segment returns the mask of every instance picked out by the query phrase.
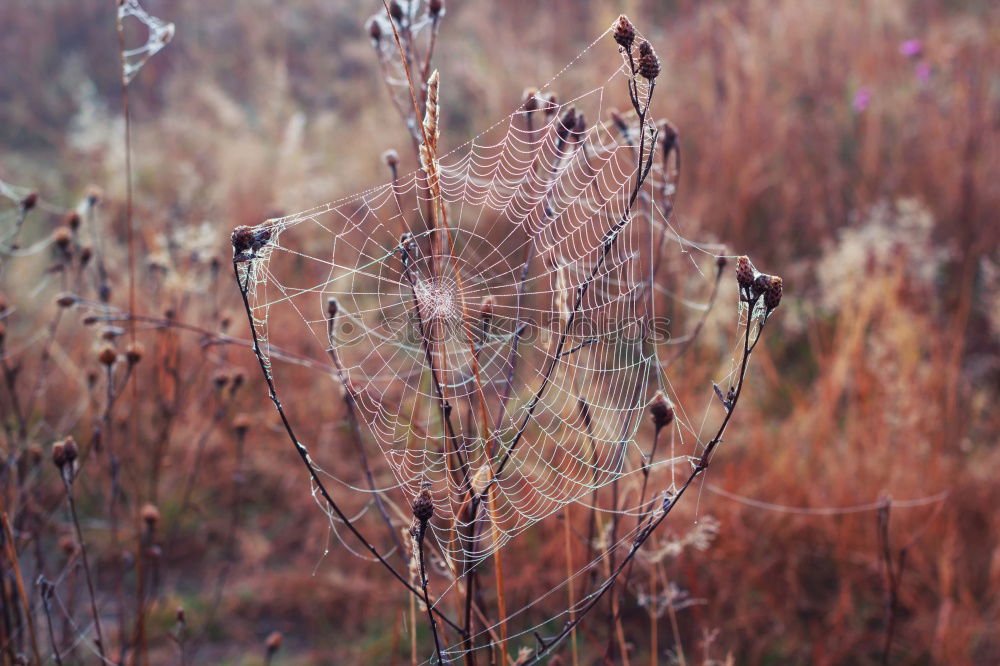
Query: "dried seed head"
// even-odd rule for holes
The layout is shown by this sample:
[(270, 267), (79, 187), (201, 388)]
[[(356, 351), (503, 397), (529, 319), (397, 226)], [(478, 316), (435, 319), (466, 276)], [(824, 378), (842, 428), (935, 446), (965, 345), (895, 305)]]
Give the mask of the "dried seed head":
[(232, 384), (231, 391), (234, 392), (238, 390), (242, 386), (246, 379), (245, 374), (242, 369), (238, 369), (233, 372), (232, 377)]
[(728, 264), (728, 260), (727, 257), (721, 255), (716, 258), (716, 265), (718, 269), (721, 273)]
[(142, 520), (150, 530), (155, 529), (160, 519), (160, 513), (157, 507), (151, 503), (144, 504), (140, 511), (140, 516)]
[(68, 436), (63, 440), (63, 444), (67, 463), (71, 464), (79, 457), (79, 449), (75, 440), (72, 436)]
[(545, 98), (544, 108), (546, 117), (549, 118), (553, 117), (556, 113), (558, 109), (558, 99), (557, 94), (552, 90)]
[(754, 279), (754, 270), (747, 255), (744, 255), (737, 258), (736, 276), (738, 285), (741, 290), (747, 290), (752, 286)]
[(385, 163), (394, 173), (397, 168), (399, 160), (398, 154), (394, 149), (389, 149), (384, 152), (382, 156)]
[(412, 511), (414, 516), (421, 524), (425, 524), (433, 517), (434, 511), (433, 501), (429, 492), (427, 489), (422, 489), (412, 503)]
[(428, 14), (434, 19), (438, 19), (444, 12), (444, 0), (428, 0)]
[(657, 391), (650, 405), (649, 409), (652, 420), (657, 431), (669, 425), (674, 420), (674, 410), (669, 400), (662, 391)]
[(656, 79), (660, 72), (660, 62), (651, 45), (648, 41), (644, 40), (639, 47), (638, 71), (639, 75), (648, 80), (652, 81)]
[(330, 297), (327, 301), (327, 316), (328, 320), (331, 324), (335, 319), (338, 312), (339, 306), (338, 302), (335, 297)]
[(140, 362), (143, 356), (144, 350), (140, 343), (136, 342), (128, 346), (125, 354), (127, 362), (129, 366), (134, 366)]
[(576, 112), (574, 107), (569, 107), (564, 113), (560, 120), (560, 123), (557, 129), (557, 136), (561, 141), (565, 141), (568, 137), (571, 131), (575, 128), (576, 122)]
[(628, 126), (620, 112), (617, 108), (611, 108), (609, 111), (609, 117), (612, 123), (619, 132), (624, 135), (628, 133)]
[(231, 235), (231, 240), (234, 250), (234, 256), (238, 256), (247, 253), (250, 249), (253, 243), (253, 233), (250, 227), (245, 225), (240, 225), (235, 228)]
[(212, 381), (216, 389), (221, 391), (230, 382), (230, 374), (224, 369), (220, 369), (213, 373)]
[(524, 110), (530, 114), (539, 109), (538, 91), (532, 87), (524, 91), (523, 98), (524, 99), (523, 106)]
[(86, 197), (87, 206), (91, 208), (95, 207), (101, 200), (103, 193), (97, 186), (91, 186), (88, 190)]
[(111, 345), (105, 345), (98, 354), (98, 359), (100, 363), (108, 367), (112, 366), (117, 359), (117, 353)]
[(38, 200), (38, 196), (37, 192), (31, 192), (21, 199), (20, 204), (22, 211), (25, 212), (32, 210), (37, 204)]
[(61, 440), (56, 442), (52, 446), (52, 460), (55, 466), (61, 470), (67, 462), (64, 441)]
[(59, 537), (58, 544), (59, 547), (67, 557), (76, 553), (76, 543), (73, 537), (68, 534), (64, 534)]
[(382, 34), (382, 31), (380, 23), (377, 17), (373, 17), (368, 24), (368, 32), (372, 41), (372, 45), (377, 48), (380, 42)]
[(184, 608), (182, 606), (178, 606), (175, 613), (175, 616), (177, 623), (182, 625), (186, 623), (186, 617)]
[(777, 308), (781, 300), (783, 289), (783, 282), (782, 278), (775, 276), (771, 276), (764, 292), (764, 304), (767, 311), (770, 312)]
[(636, 37), (636, 31), (634, 26), (630, 20), (624, 15), (620, 15), (615, 25), (614, 32), (614, 39), (626, 52), (630, 52)]
[(93, 251), (90, 246), (83, 246), (80, 251), (79, 258), (81, 266), (86, 266), (92, 258)]
[(64, 221), (64, 225), (70, 229), (75, 231), (79, 228), (81, 221), (80, 214), (76, 211), (72, 211), (67, 214)]
[(68, 308), (73, 306), (77, 301), (77, 297), (73, 294), (66, 292), (59, 295), (56, 301), (59, 307), (64, 308)]
[(401, 24), (406, 16), (403, 8), (397, 0), (393, 0), (389, 4), (389, 13), (392, 18), (397, 24)]
[(274, 631), (266, 639), (265, 643), (267, 651), (272, 654), (280, 648), (282, 643), (282, 632)]
[(234, 417), (232, 425), (236, 435), (241, 438), (245, 437), (251, 425), (251, 420), (250, 416), (244, 413), (240, 413)]
[(765, 293), (770, 284), (771, 276), (765, 274), (761, 274), (756, 277), (753, 283), (751, 291), (752, 297), (756, 298)]
[(61, 250), (65, 252), (70, 246), (72, 239), (71, 231), (67, 227), (61, 226), (55, 229), (52, 234), (52, 242)]
[(662, 120), (659, 124), (659, 131), (662, 138), (663, 154), (663, 159), (666, 160), (672, 151), (677, 147), (678, 135), (677, 129), (667, 120)]

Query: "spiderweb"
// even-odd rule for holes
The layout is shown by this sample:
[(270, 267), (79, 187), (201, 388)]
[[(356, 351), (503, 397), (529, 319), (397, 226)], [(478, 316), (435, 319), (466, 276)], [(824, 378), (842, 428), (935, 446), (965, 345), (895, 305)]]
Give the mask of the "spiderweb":
[[(299, 346), (303, 323), (317, 349), (341, 365), (361, 417), (406, 498), (428, 488), (435, 504), (434, 537), (448, 559), (466, 566), (486, 558), (533, 524), (641, 466), (642, 454), (633, 441), (657, 362), (648, 341), (650, 256), (655, 237), (649, 223), (631, 223), (652, 200), (647, 191), (635, 192), (640, 137), (648, 156), (656, 133), (651, 121), (641, 128), (635, 115), (604, 123), (612, 106), (628, 106), (629, 64), (594, 46), (605, 41), (606, 32), (559, 74), (578, 67), (606, 73), (601, 85), (556, 103), (539, 90), (537, 111), (522, 107), (439, 160), (440, 190), (447, 214), (448, 244), (432, 226), (426, 175), (418, 170), (369, 190), (298, 214), (268, 221), (254, 229), (256, 241), (237, 265), (249, 285), (254, 325), (268, 364), (271, 347)], [(469, 490), (493, 492), (489, 509), (479, 512), (477, 529), (470, 529)], [(646, 188), (660, 188), (668, 175), (655, 159)], [(636, 76), (639, 97), (645, 99), (647, 82)]]

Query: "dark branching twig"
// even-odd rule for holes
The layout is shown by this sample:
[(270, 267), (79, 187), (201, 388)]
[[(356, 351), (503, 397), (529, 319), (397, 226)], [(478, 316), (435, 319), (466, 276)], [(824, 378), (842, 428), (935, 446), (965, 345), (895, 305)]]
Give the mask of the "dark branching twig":
[[(246, 228), (239, 228), (234, 233), (234, 274), (240, 292), (252, 337), (252, 348), (268, 389), (268, 394), (281, 420), (286, 434), (293, 445), (325, 502), (367, 551), (371, 553), (384, 568), (412, 594), (423, 600), (424, 594), (408, 582), (363, 535), (331, 496), (316, 469), (308, 450), (296, 436), (279, 398), (265, 358), (260, 346), (249, 298), (250, 281), (252, 271), (247, 267), (245, 280), (240, 277), (240, 265), (246, 260), (240, 240), (240, 234), (248, 232)], [(464, 632), (459, 625), (435, 608), (433, 612), (451, 627), (460, 633)]]

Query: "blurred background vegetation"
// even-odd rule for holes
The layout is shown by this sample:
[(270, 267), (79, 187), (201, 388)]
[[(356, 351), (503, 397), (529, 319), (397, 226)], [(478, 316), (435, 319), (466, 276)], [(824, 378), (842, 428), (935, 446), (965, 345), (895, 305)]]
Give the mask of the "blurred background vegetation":
[[(983, 664), (1000, 662), (1000, 470), (998, 390), (1000, 376), (1000, 261), (996, 212), (1000, 206), (1000, 11), (993, 2), (939, 0), (694, 2), (574, 0), (449, 1), (435, 61), (443, 80), (443, 146), (456, 147), (518, 105), (524, 89), (547, 81), (625, 11), (654, 43), (663, 63), (659, 108), (680, 131), (684, 162), (674, 224), (687, 237), (720, 243), (785, 277), (785, 300), (755, 364), (748, 401), (706, 482), (744, 499), (705, 492), (696, 511), (719, 520), (710, 546), (662, 561), (663, 574), (701, 602), (677, 611), (675, 635), (664, 617), (660, 661), (845, 664), (878, 663), (884, 626), (884, 588), (875, 511), (830, 516), (791, 513), (748, 503), (746, 498), (788, 507), (837, 507), (949, 493), (944, 501), (891, 512), (891, 547), (907, 549), (892, 664)], [(409, 141), (383, 88), (364, 22), (380, 7), (376, 1), (146, 0), (148, 11), (176, 24), (175, 40), (147, 63), (132, 85), (133, 167), (139, 254), (139, 312), (243, 338), (242, 311), (227, 269), (230, 229), (312, 206), (387, 180), (380, 155)], [(276, 424), (246, 347), (204, 343), (205, 335), (162, 326), (143, 331), (145, 382), (113, 409), (126, 477), (126, 515), (153, 501), (159, 508), (157, 578), (148, 591), (150, 663), (175, 663), (181, 632), (197, 651), (192, 663), (260, 663), (269, 633), (283, 631), (282, 663), (407, 663), (402, 596), (371, 566), (327, 545), (328, 529)], [(113, 303), (126, 304), (123, 126), (113, 0), (6, 0), (0, 7), (0, 180), (37, 192), (45, 203), (23, 226), (21, 246), (43, 241), (65, 222), (63, 214), (97, 187)], [(19, 382), (46, 377), (29, 438), (6, 437), (7, 475), (53, 440), (71, 434), (84, 443), (100, 414), (97, 354), (102, 331), (69, 313), (53, 332), (60, 283), (48, 252), (10, 259), (4, 270), (6, 350), (23, 365)], [(61, 487), (45, 453), (15, 526), (40, 571), (59, 570), (68, 517), (53, 507)], [(696, 348), (675, 369), (681, 399), (701, 405), (735, 307), (729, 302), (712, 316)], [(101, 489), (82, 480), (80, 507), (110, 589), (121, 554), (100, 517)], [(565, 576), (544, 566), (546, 546), (529, 538), (534, 556), (512, 563), (514, 599), (533, 600)], [(343, 433), (342, 409), (332, 398), (307, 433), (331, 468)], [(647, 659), (649, 618), (630, 589), (624, 618), (635, 664)], [(573, 69), (564, 84), (585, 88), (590, 72)], [(12, 391), (3, 391), (4, 417), (10, 422)], [(129, 26), (129, 44), (144, 41), (142, 30)], [(135, 431), (123, 425), (129, 412), (141, 415)], [(176, 607), (185, 608), (185, 627), (178, 630)]]

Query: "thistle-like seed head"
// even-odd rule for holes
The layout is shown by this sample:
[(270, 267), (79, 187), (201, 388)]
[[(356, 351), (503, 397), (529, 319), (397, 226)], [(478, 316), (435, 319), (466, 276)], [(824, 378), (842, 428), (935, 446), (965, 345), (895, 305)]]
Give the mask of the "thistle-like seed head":
[(338, 312), (339, 306), (337, 299), (333, 297), (329, 297), (327, 301), (327, 314), (328, 320), (334, 320)]
[(144, 349), (140, 343), (136, 342), (136, 343), (129, 345), (125, 354), (127, 362), (129, 366), (134, 366), (141, 361), (144, 353)]
[(37, 204), (38, 200), (38, 196), (37, 192), (31, 192), (21, 199), (20, 204), (22, 211), (25, 212), (32, 210)]
[(650, 405), (649, 409), (652, 420), (657, 431), (669, 425), (674, 420), (674, 410), (672, 405), (669, 400), (662, 391), (657, 391)]
[(737, 282), (741, 290), (745, 290), (750, 288), (754, 281), (754, 270), (747, 255), (744, 255), (737, 258), (736, 274)]
[(98, 354), (98, 359), (100, 363), (108, 367), (112, 366), (117, 359), (117, 353), (112, 345), (105, 345)]
[(67, 462), (67, 460), (64, 441), (61, 440), (56, 442), (52, 446), (52, 459), (53, 463), (57, 468), (62, 469)]
[(160, 513), (157, 507), (151, 503), (147, 503), (140, 509), (140, 516), (142, 520), (150, 530), (155, 529), (160, 519)]
[(660, 72), (660, 62), (651, 45), (648, 41), (644, 40), (639, 47), (638, 72), (640, 76), (650, 81), (655, 80)]
[(412, 509), (414, 517), (422, 524), (426, 523), (433, 517), (434, 511), (433, 501), (429, 492), (425, 487), (417, 496), (412, 503)]
[(79, 457), (79, 448), (75, 440), (72, 436), (68, 436), (63, 440), (63, 444), (66, 460), (67, 463), (71, 464)]
[(624, 15), (620, 15), (615, 25), (613, 34), (615, 40), (626, 52), (630, 51), (634, 43), (636, 36), (636, 31), (634, 26), (630, 20)]
[(765, 307), (768, 312), (772, 311), (780, 305), (783, 289), (783, 282), (782, 278), (775, 276), (771, 276), (764, 292), (764, 303)]

